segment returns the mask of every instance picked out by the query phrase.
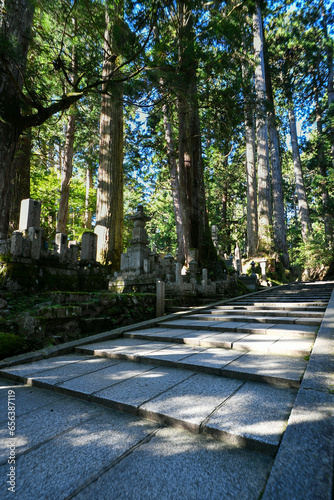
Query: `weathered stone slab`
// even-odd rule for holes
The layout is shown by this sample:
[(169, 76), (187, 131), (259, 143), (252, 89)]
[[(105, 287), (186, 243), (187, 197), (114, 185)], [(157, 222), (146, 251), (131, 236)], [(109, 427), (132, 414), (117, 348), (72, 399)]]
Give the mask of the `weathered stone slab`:
[(182, 360), (182, 366), (188, 366), (188, 368), (194, 367), (206, 367), (215, 370), (217, 374), (220, 374), (220, 369), (227, 365), (238, 358), (243, 355), (239, 352), (234, 352), (230, 350), (225, 350), (218, 348), (208, 348), (197, 354), (194, 354)]
[(269, 352), (270, 348), (273, 344), (279, 340), (280, 335), (274, 335), (266, 334), (268, 335), (258, 334), (251, 334), (246, 337), (233, 343), (233, 349), (254, 351)]
[(211, 347), (232, 348), (233, 344), (242, 338), (246, 338), (250, 335), (248, 333), (226, 332), (221, 333), (212, 334), (211, 332), (209, 335), (202, 339), (200, 339), (200, 345), (205, 346)]
[(128, 362), (122, 362), (115, 360), (112, 365), (97, 372), (87, 374), (64, 382), (59, 384), (59, 388), (66, 391), (67, 393), (88, 399), (91, 394), (112, 386), (120, 382), (128, 380), (142, 373), (155, 368), (154, 366), (142, 363)]
[(13, 375), (17, 377), (27, 378), (38, 374), (46, 370), (53, 368), (57, 368), (63, 365), (70, 364), (90, 358), (84, 357), (79, 354), (69, 354), (65, 355), (41, 360), (30, 363), (18, 365), (11, 366), (0, 372), (0, 375), (4, 376), (9, 375)]
[(136, 376), (130, 380), (126, 380), (119, 383), (111, 388), (109, 387), (98, 392), (92, 396), (91, 400), (98, 403), (102, 402), (115, 408), (136, 413), (138, 406), (151, 399), (184, 380), (190, 377), (192, 372), (165, 367), (163, 368), (155, 368), (144, 372)]
[[(19, 457), (16, 464), (16, 497), (25, 500), (33, 498), (66, 498), (80, 486), (93, 479), (96, 474), (103, 476), (105, 471), (125, 453), (148, 437), (156, 429), (157, 425), (131, 416), (90, 405), (94, 410), (90, 417), (83, 420), (77, 417), (86, 411), (86, 403), (67, 398), (68, 404), (62, 403), (66, 412), (60, 426), (56, 425), (49, 429), (53, 434), (51, 441), (46, 441), (35, 449), (30, 449), (29, 453)], [(5, 482), (7, 478), (8, 464), (4, 464), (0, 469), (0, 488), (3, 494), (2, 498), (10, 498), (11, 492), (6, 496), (7, 486)], [(34, 429), (30, 428), (26, 436), (32, 435)], [(92, 498), (102, 498), (96, 491)], [(39, 424), (32, 420), (33, 425), (38, 428)], [(52, 418), (47, 420), (52, 424)]]
[[(99, 413), (99, 408), (82, 401), (75, 401), (71, 402), (72, 410), (70, 414), (67, 407), (61, 395), (58, 400), (37, 408), (21, 416), (16, 419), (15, 442), (16, 456), (18, 456), (35, 446), (40, 444), (60, 434), (65, 431), (70, 427), (79, 425), (86, 420), (91, 419)], [(8, 443), (9, 439), (8, 430), (9, 429), (5, 428), (0, 431), (0, 464), (8, 462)]]
[(310, 354), (311, 349), (314, 342), (314, 338), (308, 339), (304, 337), (300, 338), (296, 338), (296, 336), (283, 335), (277, 342), (273, 344), (269, 347), (269, 352), (276, 354), (284, 354), (294, 356), (306, 356)]
[(296, 396), (296, 392), (290, 389), (273, 387), (268, 385), (251, 382), (246, 382), (243, 387), (228, 399), (220, 408), (215, 411), (203, 427), (203, 432), (223, 439), (231, 437), (231, 441), (242, 446), (249, 445), (260, 451), (270, 453), (275, 453), (279, 443)]
[(238, 332), (245, 332), (257, 334), (266, 334), (269, 330), (271, 328), (276, 325), (273, 323), (268, 323), (264, 324), (258, 323), (243, 323), (245, 324), (239, 326), (237, 329)]
[(294, 408), (289, 419), (288, 424), (263, 496), (263, 500), (278, 500), (292, 498), (310, 500), (331, 500), (332, 496), (334, 459), (333, 454), (334, 430), (334, 395), (317, 391), (300, 389)]
[(273, 331), (284, 334), (287, 333), (295, 333), (299, 335), (308, 335), (316, 332), (318, 328), (316, 326), (302, 325), (292, 324), (294, 325), (287, 324), (281, 325), (283, 324), (279, 325), (273, 325), (270, 329), (270, 333), (274, 332)]
[(227, 366), (222, 370), (228, 372), (231, 376), (239, 374), (243, 374), (249, 376), (249, 379), (267, 381), (273, 383), (285, 383), (294, 387), (299, 387), (307, 362), (302, 358), (295, 358), (291, 357), (266, 354), (247, 353), (241, 356)]
[(233, 450), (221, 443), (217, 443), (202, 436), (194, 436), (181, 430), (165, 428), (160, 430), (152, 439), (136, 449), (121, 462), (104, 474), (97, 482), (93, 483), (78, 495), (76, 499), (106, 498), (113, 500), (124, 498), (130, 499), (143, 498), (171, 500), (180, 499), (193, 499), (210, 500), (214, 499), (245, 500), (256, 500), (266, 481), (266, 477), (272, 462), (271, 458), (245, 450)]
[(139, 411), (139, 415), (155, 420), (171, 424), (178, 424), (194, 432), (198, 432), (201, 424), (223, 401), (232, 395), (235, 391), (241, 387), (244, 382), (233, 379), (218, 378), (210, 375), (200, 374), (195, 374), (183, 382), (161, 394), (150, 401), (142, 405)]
[(158, 362), (164, 361), (173, 362), (178, 362), (194, 354), (200, 353), (204, 349), (189, 346), (175, 345), (172, 344), (167, 346), (160, 350), (150, 352), (146, 357), (152, 361), (156, 360)]
[(77, 352), (93, 354), (97, 354), (106, 351), (110, 351), (110, 352), (118, 350), (128, 346), (141, 345), (148, 344), (149, 341), (133, 339), (129, 338), (121, 338), (114, 340), (108, 340), (100, 342), (85, 345), (81, 346), (76, 349)]
[(92, 359), (87, 359), (84, 361), (80, 361), (75, 363), (69, 364), (64, 365), (54, 369), (44, 371), (38, 374), (35, 374), (33, 378), (39, 383), (39, 387), (41, 384), (50, 385), (54, 385), (66, 380), (97, 371), (99, 371), (106, 367), (111, 365), (115, 362), (109, 359), (94, 357), (90, 358)]

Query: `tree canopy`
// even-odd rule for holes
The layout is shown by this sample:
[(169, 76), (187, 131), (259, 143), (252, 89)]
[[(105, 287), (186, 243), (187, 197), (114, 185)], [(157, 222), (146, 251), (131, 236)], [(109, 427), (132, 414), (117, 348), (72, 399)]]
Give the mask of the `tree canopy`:
[[(119, 245), (126, 247), (131, 233), (127, 216), (142, 202), (152, 219), (148, 225), (151, 243), (161, 253), (178, 253), (180, 262), (189, 262), (191, 248), (197, 248), (202, 264), (231, 253), (238, 242), (244, 255), (254, 256), (261, 251), (279, 258), (287, 266), (283, 253), (286, 244), (291, 263), (306, 266), (329, 262), (333, 256), (334, 174), (333, 8), (328, 1), (223, 1), (165, 0), (161, 1), (43, 0), (5, 0), (0, 22), (0, 125), (1, 138), (0, 169), (0, 232), (3, 239), (15, 226), (13, 198), (27, 197), (27, 177), (30, 182), (29, 196), (42, 200), (43, 225), (50, 239), (56, 234), (65, 164), (68, 160), (67, 135), (70, 125), (69, 118), (75, 111), (75, 126), (65, 225), (70, 239), (80, 239), (83, 230), (94, 229), (99, 208), (98, 170), (101, 165), (101, 116), (105, 95), (122, 115), (122, 176), (125, 196), (109, 213), (124, 210), (124, 229)], [(260, 60), (255, 43), (255, 17), (261, 34), (264, 85), (261, 91), (257, 85)], [(118, 20), (106, 26), (106, 7), (114, 18), (117, 11)], [(264, 191), (260, 181), (262, 168), (267, 169)], [(108, 127), (115, 129), (115, 115), (109, 115)], [(116, 232), (121, 223), (110, 218)], [(283, 215), (278, 229), (279, 209)], [(23, 155), (23, 143), (28, 151)]]

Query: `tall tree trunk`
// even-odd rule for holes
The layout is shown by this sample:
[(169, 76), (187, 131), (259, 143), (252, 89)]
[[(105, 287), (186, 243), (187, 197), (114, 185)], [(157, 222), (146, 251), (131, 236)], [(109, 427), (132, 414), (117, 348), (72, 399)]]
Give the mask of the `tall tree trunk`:
[(20, 212), (21, 201), (30, 197), (30, 171), (31, 149), (31, 131), (29, 128), (25, 133), (20, 136), (17, 144), (17, 148), (13, 162), (14, 175), (13, 182), (13, 187), (11, 196), (10, 213), (10, 229), (14, 230), (18, 228)]
[(65, 234), (67, 233), (68, 211), (70, 184), (72, 176), (75, 130), (75, 124), (76, 120), (75, 111), (75, 106), (73, 106), (70, 111), (67, 122), (64, 158), (63, 168), (61, 174), (61, 188), (56, 231)]
[[(68, 211), (71, 178), (72, 178), (75, 131), (76, 123), (76, 107), (74, 104), (70, 109), (67, 121), (65, 144), (64, 159), (63, 168), (61, 172), (61, 188), (56, 231), (65, 234), (67, 233)], [(72, 50), (72, 74), (70, 77), (73, 83), (76, 77), (77, 64), (76, 57), (76, 50), (75, 46)], [(72, 18), (73, 34), (76, 35), (76, 21)]]
[(266, 111), (266, 98), (265, 75), (263, 44), (263, 36), (261, 11), (258, 4), (253, 15), (253, 40), (255, 60), (255, 81), (256, 103), (256, 125), (257, 147), (258, 185), (258, 229), (259, 251), (270, 252), (272, 248), (271, 235), (271, 193), (269, 163), (268, 138)]
[(255, 158), (255, 120), (252, 102), (249, 68), (244, 61), (242, 64), (242, 70), (244, 86), (243, 95), (244, 93), (244, 107), (245, 129), (246, 155), (246, 168), (247, 190), (247, 256), (255, 256), (257, 251), (258, 243), (258, 225), (257, 202), (257, 182)]
[(112, 270), (119, 271), (123, 240), (123, 100), (123, 87), (121, 83), (115, 84), (110, 89), (108, 77), (116, 66), (111, 56), (119, 53), (118, 42), (113, 35), (114, 27), (121, 22), (123, 14), (123, 5), (121, 1), (113, 10), (112, 15), (107, 6), (105, 15), (106, 23), (104, 51), (104, 64), (102, 76), (104, 80), (100, 120), (100, 149), (98, 178), (96, 224), (95, 230), (99, 236), (98, 251), (98, 260), (103, 263), (111, 262)]
[(275, 249), (278, 253), (282, 263), (285, 268), (289, 268), (289, 257), (287, 245), (285, 217), (284, 204), (282, 175), (279, 137), (276, 122), (275, 108), (269, 64), (265, 44), (264, 56), (265, 54), (265, 68), (266, 92), (268, 103), (268, 125), (270, 149), (271, 179), (272, 183), (273, 219), (273, 234)]
[(328, 105), (330, 124), (330, 138), (332, 158), (332, 164), (334, 167), (334, 76), (333, 53), (334, 51), (333, 40), (328, 33), (328, 15), (323, 0), (320, 0), (319, 4), (322, 14), (322, 20), (323, 30), (326, 41), (327, 58), (328, 78), (327, 86), (328, 100)]
[(8, 58), (10, 51), (6, 50), (6, 43), (2, 43), (0, 50), (0, 239), (4, 239), (8, 236), (11, 188), (14, 172), (13, 161), (18, 139), (22, 131), (20, 120), (20, 101), (29, 43), (30, 34), (34, 12), (33, 2), (26, 0), (5, 0), (2, 4), (2, 10), (0, 14), (0, 37), (11, 46), (13, 42), (20, 55), (16, 58)]
[(196, 68), (196, 60), (194, 52), (194, 38), (191, 9), (187, 7), (187, 3), (180, 1), (178, 5), (178, 13), (179, 25), (178, 38), (179, 60), (179, 81), (180, 89), (178, 97), (179, 143), (179, 178), (180, 196), (185, 246), (184, 251), (184, 260), (187, 265), (193, 257), (192, 249), (197, 249), (200, 264), (214, 263), (217, 257), (216, 251), (213, 244), (207, 217), (201, 142), (201, 136), (197, 97)]
[(297, 132), (295, 116), (293, 105), (290, 100), (288, 110), (291, 141), (293, 159), (296, 188), (296, 192), (298, 200), (299, 216), (301, 227), (302, 240), (306, 243), (312, 231), (311, 223), (304, 182), (302, 169), (299, 152)]
[(185, 253), (184, 248), (185, 244), (184, 239), (184, 235), (182, 221), (181, 207), (180, 192), (177, 162), (173, 135), (171, 121), (169, 113), (168, 105), (164, 104), (162, 109), (163, 113), (163, 118), (167, 148), (168, 164), (169, 168), (170, 182), (172, 192), (174, 213), (176, 223), (178, 258), (179, 263), (183, 263)]
[(329, 195), (327, 187), (328, 180), (327, 167), (327, 163), (324, 149), (322, 117), (322, 110), (319, 101), (319, 93), (317, 84), (314, 82), (315, 109), (317, 132), (317, 161), (322, 179), (321, 182), (322, 204), (324, 223), (325, 238), (328, 244), (332, 244), (333, 236), (333, 227), (331, 217), (329, 213)]
[(84, 226), (87, 230), (92, 228), (92, 213), (90, 209), (90, 193), (93, 186), (93, 178), (92, 169), (88, 166), (87, 165), (86, 172), (86, 180), (85, 201), (85, 213)]

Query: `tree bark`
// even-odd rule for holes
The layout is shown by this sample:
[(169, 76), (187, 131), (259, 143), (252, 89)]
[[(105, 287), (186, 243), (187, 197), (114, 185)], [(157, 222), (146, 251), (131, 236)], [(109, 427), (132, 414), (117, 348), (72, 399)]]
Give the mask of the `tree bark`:
[(193, 250), (197, 250), (199, 263), (203, 265), (209, 263), (214, 264), (217, 256), (210, 233), (206, 210), (206, 203), (204, 181), (204, 170), (202, 158), (201, 135), (197, 96), (196, 71), (196, 60), (194, 52), (194, 37), (191, 10), (187, 8), (186, 2), (179, 1), (178, 6), (178, 16), (179, 22), (178, 39), (179, 61), (179, 82), (180, 90), (178, 95), (179, 145), (179, 178), (180, 196), (184, 237), (184, 260), (187, 266), (194, 255)]
[(247, 254), (249, 257), (256, 256), (258, 244), (258, 224), (257, 201), (257, 182), (255, 158), (255, 120), (251, 96), (250, 97), (251, 89), (249, 68), (244, 61), (242, 65), (244, 104), (245, 133), (246, 151), (246, 169), (247, 191)]
[(176, 225), (178, 256), (177, 261), (183, 264), (185, 251), (184, 250), (185, 245), (182, 221), (181, 207), (180, 192), (178, 172), (178, 167), (176, 159), (176, 154), (173, 135), (172, 132), (172, 127), (169, 112), (168, 105), (164, 104), (162, 109), (166, 143), (167, 147), (168, 164), (169, 168), (170, 182), (172, 192), (174, 213)]
[(272, 87), (270, 70), (267, 55), (265, 49), (266, 92), (268, 103), (268, 125), (270, 149), (271, 179), (272, 183), (273, 219), (273, 234), (275, 250), (278, 252), (281, 262), (285, 268), (289, 268), (289, 257), (287, 245), (285, 217), (284, 206), (283, 187), (281, 162), (279, 136), (276, 123), (275, 107)]
[(10, 229), (14, 230), (18, 229), (20, 212), (21, 201), (30, 197), (30, 170), (31, 148), (31, 131), (29, 128), (25, 133), (21, 135), (18, 141), (13, 163), (14, 176), (13, 177), (13, 187), (11, 196), (10, 211)]
[(85, 213), (84, 226), (87, 230), (92, 228), (92, 213), (90, 207), (90, 193), (93, 186), (93, 178), (92, 169), (88, 166), (87, 165), (86, 172), (86, 180), (85, 201)]
[(268, 136), (267, 126), (266, 109), (265, 103), (266, 99), (265, 74), (263, 43), (262, 19), (260, 7), (257, 4), (255, 13), (253, 15), (253, 40), (255, 60), (255, 81), (256, 103), (256, 125), (257, 147), (258, 185), (258, 240), (259, 244), (258, 249), (264, 252), (269, 252), (272, 250), (271, 229), (271, 191), (269, 165)]
[(327, 163), (325, 155), (323, 139), (322, 113), (321, 106), (319, 102), (318, 88), (315, 83), (314, 89), (315, 101), (315, 108), (317, 131), (317, 161), (322, 179), (321, 184), (321, 193), (324, 224), (325, 238), (328, 244), (332, 244), (333, 236), (333, 227), (331, 219), (329, 212), (329, 195), (327, 187), (328, 180), (327, 167)]
[[(112, 90), (106, 82), (103, 87), (103, 92), (101, 104), (100, 127), (100, 151), (98, 177), (96, 222), (96, 231), (99, 237), (98, 250), (98, 260), (103, 263), (111, 262), (112, 270), (119, 271), (121, 254), (123, 245), (123, 100), (123, 87), (121, 83), (113, 84)], [(113, 12), (113, 21), (111, 21), (111, 15), (106, 5), (106, 24), (104, 50), (104, 64), (102, 76), (105, 80), (113, 69), (114, 64), (111, 59), (111, 51), (115, 54), (119, 54), (119, 48), (113, 35), (113, 26), (121, 21), (123, 14), (123, 4), (119, 3)]]
[(33, 2), (26, 0), (6, 0), (0, 14), (0, 36), (9, 44), (14, 43), (19, 51), (17, 58), (8, 58), (6, 51), (6, 46), (5, 42), (0, 49), (0, 239), (6, 239), (8, 235), (10, 206), (10, 195), (14, 172), (14, 166), (13, 162), (18, 140), (22, 130), (20, 110), (22, 89), (28, 50), (30, 34), (34, 12)]
[(293, 105), (290, 100), (288, 110), (290, 131), (291, 139), (291, 143), (293, 158), (296, 187), (296, 191), (298, 200), (299, 216), (301, 227), (302, 240), (306, 243), (312, 231), (311, 223), (304, 182), (302, 169), (299, 152), (297, 132), (295, 116)]
[(67, 234), (68, 211), (70, 184), (72, 176), (75, 130), (75, 124), (76, 120), (75, 111), (73, 107), (67, 121), (66, 137), (63, 168), (61, 174), (61, 188), (59, 205), (56, 232)]

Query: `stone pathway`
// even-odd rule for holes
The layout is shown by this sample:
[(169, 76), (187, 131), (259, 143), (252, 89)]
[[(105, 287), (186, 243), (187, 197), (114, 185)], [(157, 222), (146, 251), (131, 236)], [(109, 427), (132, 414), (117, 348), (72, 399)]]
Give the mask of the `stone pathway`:
[[(5, 405), (10, 380), (19, 385), (14, 387), (17, 400), (17, 432), (16, 436), (17, 476), (16, 485), (20, 498), (31, 498), (32, 488), (39, 491), (36, 498), (225, 498), (258, 498), (262, 492), (266, 499), (330, 499), (333, 479), (333, 400), (334, 304), (333, 283), (295, 284), (268, 290), (205, 308), (158, 319), (153, 325), (127, 328), (120, 337), (80, 345), (72, 353), (2, 368), (2, 413)], [(0, 472), (8, 470), (8, 450), (5, 445), (0, 455)], [(1, 474), (0, 491), (6, 491), (6, 474)], [(5, 442), (9, 431), (5, 428), (0, 434)], [(35, 480), (30, 470), (36, 470)]]

